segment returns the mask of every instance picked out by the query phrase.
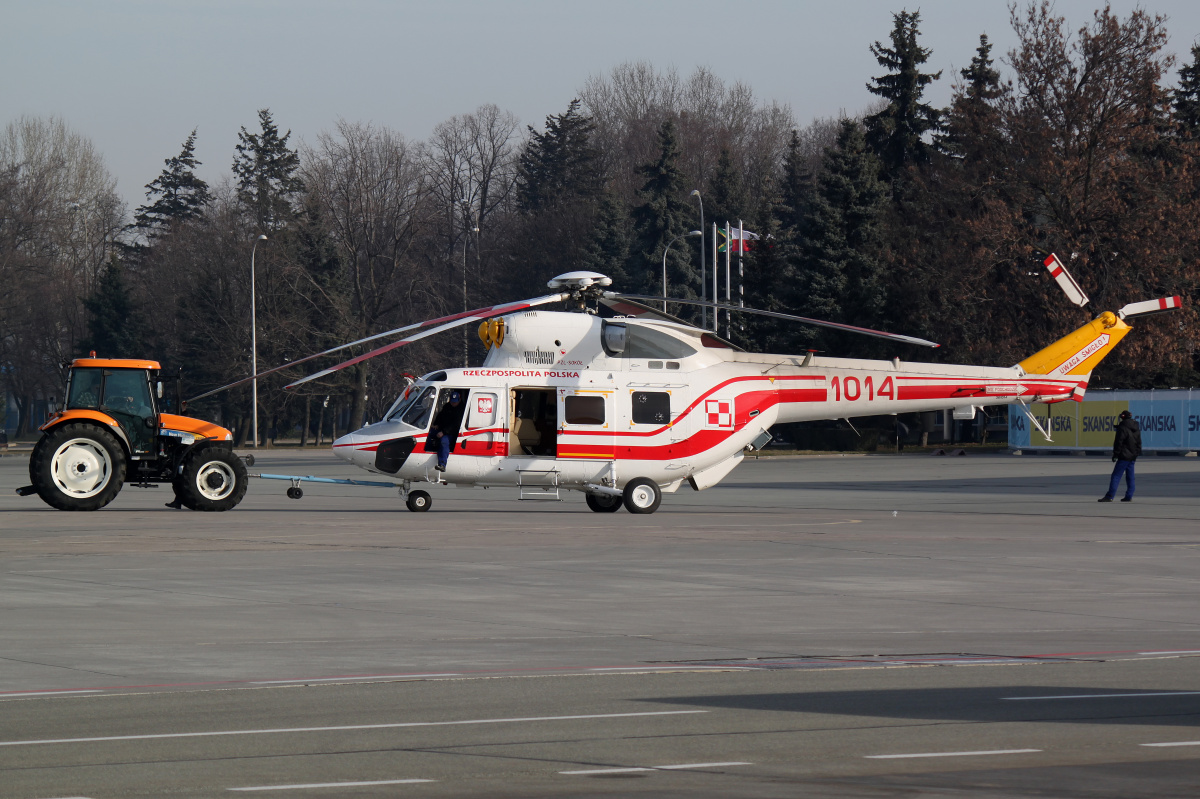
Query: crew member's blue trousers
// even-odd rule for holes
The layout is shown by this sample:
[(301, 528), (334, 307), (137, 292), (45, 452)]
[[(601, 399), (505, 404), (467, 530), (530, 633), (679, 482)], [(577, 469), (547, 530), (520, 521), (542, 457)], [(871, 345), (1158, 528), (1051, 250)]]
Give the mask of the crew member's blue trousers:
[(1114, 497), (1119, 487), (1122, 475), (1126, 477), (1127, 491), (1125, 497), (1132, 499), (1135, 489), (1135, 461), (1118, 460), (1115, 464), (1111, 477), (1109, 489), (1105, 496), (1110, 499)]
[(438, 440), (438, 465), (444, 467), (446, 466), (451, 445), (451, 436), (443, 434)]

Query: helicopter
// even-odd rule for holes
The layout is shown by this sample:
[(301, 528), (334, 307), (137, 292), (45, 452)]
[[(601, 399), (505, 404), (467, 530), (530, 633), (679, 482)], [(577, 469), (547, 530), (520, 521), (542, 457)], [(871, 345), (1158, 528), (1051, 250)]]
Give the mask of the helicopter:
[[(440, 332), (477, 322), (487, 355), (480, 367), (438, 369), (412, 381), (379, 421), (337, 438), (331, 447), (339, 458), (392, 482), (261, 474), (253, 476), (292, 481), (287, 495), (300, 499), (304, 481), (397, 487), (410, 511), (427, 511), (433, 503), (425, 484), (517, 489), (519, 498), (561, 500), (565, 491), (581, 492), (593, 512), (654, 513), (664, 497), (686, 486), (698, 491), (717, 485), (751, 452), (768, 444), (773, 424), (950, 409), (955, 419), (971, 419), (984, 405), (1017, 405), (1041, 431), (1028, 405), (1083, 399), (1091, 372), (1131, 329), (1125, 320), (1182, 307), (1179, 296), (1134, 303), (1103, 314), (1010, 368), (828, 357), (811, 351), (802, 355), (747, 353), (728, 340), (647, 304), (661, 301), (758, 314), (925, 347), (939, 345), (915, 337), (716, 302), (611, 292), (611, 279), (597, 272), (575, 271), (549, 280), (550, 295), (463, 312), (388, 331), (259, 373), (260, 377), (349, 347), (405, 333), (409, 335), (286, 385), (288, 390)], [(431, 423), (454, 394), (464, 406), (445, 470), (439, 470)], [(1089, 301), (1055, 255), (1045, 265), (1071, 301), (1081, 307)], [(575, 311), (550, 311), (540, 306), (568, 301)], [(618, 315), (603, 319), (592, 305), (604, 305)]]

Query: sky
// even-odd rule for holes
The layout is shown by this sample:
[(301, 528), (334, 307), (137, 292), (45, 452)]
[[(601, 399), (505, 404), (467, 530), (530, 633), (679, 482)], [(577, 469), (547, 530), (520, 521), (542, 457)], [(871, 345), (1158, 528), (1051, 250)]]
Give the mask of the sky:
[[(1007, 0), (925, 0), (905, 6), (902, 0), (742, 0), (738, 3), (701, 0), (426, 0), (419, 2), (372, 0), (106, 0), (0, 0), (0, 126), (24, 116), (58, 116), (97, 147), (131, 209), (145, 202), (145, 189), (196, 127), (200, 176), (215, 186), (229, 175), (239, 127), (257, 131), (257, 110), (269, 106), (281, 131), (292, 130), (292, 143), (311, 142), (341, 119), (386, 125), (410, 139), (424, 140), (438, 123), (491, 102), (539, 129), (547, 115), (561, 113), (590, 76), (607, 74), (620, 63), (643, 60), (686, 76), (703, 65), (724, 81), (748, 83), (760, 101), (788, 104), (802, 126), (815, 118), (857, 113), (874, 100), (865, 84), (882, 70), (868, 50), (874, 40), (887, 41), (893, 13), (906, 8), (921, 11), (921, 43), (933, 51), (927, 67), (944, 73), (925, 95), (934, 105), (947, 105), (953, 81), (974, 55), (980, 33), (988, 33), (997, 56), (1014, 46)], [(1112, 1), (1112, 9), (1124, 18), (1137, 5), (1168, 17), (1169, 47), (1185, 64), (1200, 33), (1200, 3), (1190, 0)], [(1098, 0), (1057, 0), (1053, 7), (1075, 30), (1090, 21)]]

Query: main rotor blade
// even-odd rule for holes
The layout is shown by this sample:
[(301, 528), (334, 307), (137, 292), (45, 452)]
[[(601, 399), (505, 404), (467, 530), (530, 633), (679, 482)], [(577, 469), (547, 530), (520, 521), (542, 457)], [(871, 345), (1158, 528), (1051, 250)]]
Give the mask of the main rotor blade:
[(308, 376), (284, 386), (288, 390), (305, 383), (326, 376), (335, 372), (427, 337), (476, 321), (504, 315), (523, 309), (568, 299), (571, 295), (567, 292), (533, 299), (493, 306), (437, 320), (431, 320), (428, 324), (446, 319), (453, 319), (440, 325), (386, 345)]
[[(936, 343), (914, 337), (850, 325), (820, 320), (783, 313), (729, 305), (721, 303), (667, 297), (667, 302), (680, 303), (736, 312), (755, 314), (792, 321), (884, 339), (934, 348), (941, 347)], [(604, 298), (649, 301), (662, 301), (661, 297), (628, 294), (613, 292), (603, 292)]]
[[(254, 380), (345, 349), (394, 335), (455, 320), (467, 321), (501, 315), (523, 308), (555, 301), (545, 296), (534, 300), (505, 304), (462, 312), (408, 325), (330, 348), (324, 351), (301, 358), (238, 380), (188, 399), (189, 403), (248, 383)], [(566, 298), (567, 295), (551, 295), (555, 298)], [(479, 313), (492, 312), (485, 316), (478, 316)]]

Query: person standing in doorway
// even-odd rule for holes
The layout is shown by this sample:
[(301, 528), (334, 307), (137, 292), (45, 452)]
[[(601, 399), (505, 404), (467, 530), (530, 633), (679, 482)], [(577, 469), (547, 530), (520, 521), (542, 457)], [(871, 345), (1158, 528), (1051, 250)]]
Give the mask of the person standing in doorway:
[(1135, 490), (1135, 461), (1142, 452), (1140, 426), (1129, 410), (1123, 410), (1119, 415), (1119, 422), (1116, 428), (1112, 457), (1115, 463), (1107, 493), (1098, 502), (1112, 502), (1120, 484), (1122, 475), (1125, 476), (1127, 491), (1121, 502), (1132, 502)]
[(445, 471), (449, 454), (454, 448), (464, 414), (465, 407), (462, 401), (462, 395), (460, 391), (454, 389), (450, 394), (448, 403), (439, 411), (434, 420), (431, 432), (436, 438), (438, 456), (435, 468), (440, 471)]

